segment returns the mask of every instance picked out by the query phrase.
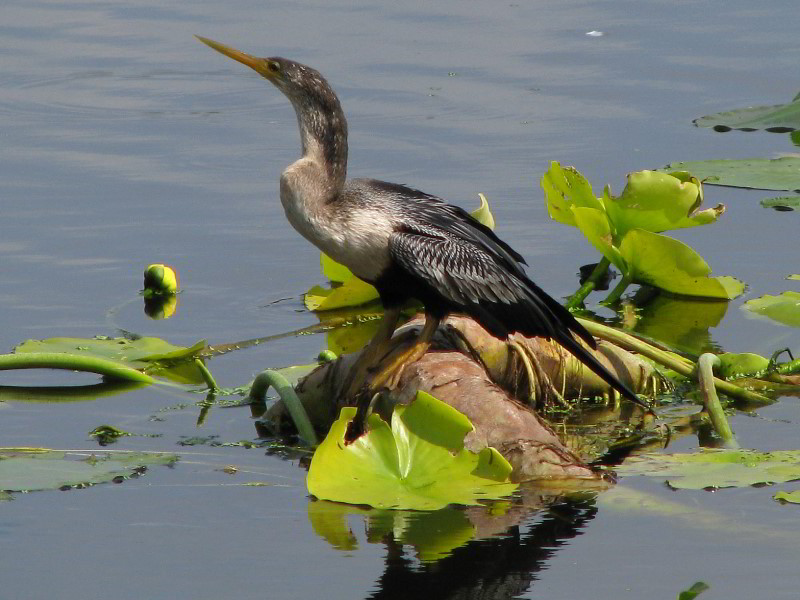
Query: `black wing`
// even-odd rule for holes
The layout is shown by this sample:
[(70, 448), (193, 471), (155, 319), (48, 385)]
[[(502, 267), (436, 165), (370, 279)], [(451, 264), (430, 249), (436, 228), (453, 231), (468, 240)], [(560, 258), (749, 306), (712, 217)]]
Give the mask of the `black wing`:
[(451, 223), (440, 220), (434, 225), (415, 220), (408, 222), (390, 237), (390, 254), (396, 265), (433, 290), (453, 309), (471, 315), (494, 334), (504, 337), (511, 332), (520, 332), (526, 335), (558, 338), (562, 332), (574, 332), (594, 347), (594, 339), (575, 320), (569, 312), (526, 277), (520, 266), (504, 247), (493, 243), (494, 233), (490, 236), (474, 226), (479, 224), (465, 213), (465, 217)]

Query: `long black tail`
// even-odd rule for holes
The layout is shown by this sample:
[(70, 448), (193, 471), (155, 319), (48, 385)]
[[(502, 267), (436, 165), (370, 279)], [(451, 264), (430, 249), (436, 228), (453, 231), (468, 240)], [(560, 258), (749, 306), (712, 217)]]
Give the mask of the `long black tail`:
[(590, 350), (586, 349), (580, 342), (576, 340), (570, 332), (566, 330), (559, 330), (554, 337), (556, 341), (613, 388), (617, 390), (621, 395), (642, 407), (650, 414), (655, 414), (650, 406), (639, 398), (630, 388), (611, 373), (600, 363)]

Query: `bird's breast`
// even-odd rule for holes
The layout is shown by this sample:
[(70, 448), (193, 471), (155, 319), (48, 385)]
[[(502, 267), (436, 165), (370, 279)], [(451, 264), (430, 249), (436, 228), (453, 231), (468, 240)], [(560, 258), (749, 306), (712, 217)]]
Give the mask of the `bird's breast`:
[(360, 278), (373, 283), (389, 265), (389, 237), (394, 229), (389, 216), (369, 207), (343, 206), (337, 203), (315, 202), (284, 188), (280, 192), (285, 213), (290, 223), (301, 235), (334, 260), (347, 267)]

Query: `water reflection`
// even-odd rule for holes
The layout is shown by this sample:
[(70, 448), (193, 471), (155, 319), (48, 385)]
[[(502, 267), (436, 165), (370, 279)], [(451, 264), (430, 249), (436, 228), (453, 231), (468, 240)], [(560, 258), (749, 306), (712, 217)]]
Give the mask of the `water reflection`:
[(515, 598), (530, 588), (555, 552), (569, 540), (581, 534), (596, 513), (594, 493), (565, 494), (528, 486), (509, 502), (497, 502), (484, 506), (461, 508), (450, 507), (436, 512), (380, 511), (321, 501), (310, 501), (308, 509), (309, 520), (315, 532), (337, 550), (352, 551), (358, 547), (359, 541), (350, 524), (354, 518), (363, 523), (367, 543), (381, 543), (387, 547), (384, 570), (377, 582), (377, 590), (369, 597), (374, 599), (431, 597), (439, 599), (456, 598)]
[(720, 352), (720, 346), (712, 340), (710, 329), (719, 326), (727, 311), (730, 302), (672, 296), (662, 293), (654, 295), (645, 291), (634, 295), (633, 302), (636, 310), (636, 321), (632, 331), (663, 342), (675, 349), (697, 355), (706, 352)]

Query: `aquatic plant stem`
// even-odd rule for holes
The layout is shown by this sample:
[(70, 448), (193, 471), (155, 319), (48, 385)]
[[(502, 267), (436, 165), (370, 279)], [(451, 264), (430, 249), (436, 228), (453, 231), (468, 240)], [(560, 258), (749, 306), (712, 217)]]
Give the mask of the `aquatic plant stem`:
[(738, 444), (717, 395), (714, 381), (713, 368), (722, 365), (719, 357), (710, 353), (704, 353), (699, 358), (697, 371), (699, 384), (703, 394), (704, 406), (714, 429), (728, 448), (739, 448)]
[(567, 310), (573, 310), (582, 306), (585, 299), (597, 286), (597, 284), (605, 275), (610, 265), (610, 261), (604, 256), (597, 264), (592, 272), (589, 276), (583, 283), (579, 289), (567, 299), (566, 306)]
[[(677, 354), (659, 349), (643, 341), (616, 329), (589, 320), (577, 318), (578, 320), (593, 336), (607, 340), (627, 350), (636, 352), (659, 364), (665, 366), (692, 381), (697, 379), (696, 371), (697, 367), (695, 363)], [(774, 402), (767, 397), (743, 388), (731, 383), (715, 377), (714, 382), (716, 389), (733, 398), (744, 401), (764, 405)]]
[(314, 428), (305, 410), (294, 389), (285, 377), (276, 371), (272, 370), (265, 370), (256, 376), (249, 393), (249, 399), (254, 402), (264, 402), (268, 387), (274, 387), (287, 409), (296, 427), (301, 438), (310, 445), (317, 446), (318, 440)]
[(632, 282), (630, 275), (624, 274), (621, 280), (608, 295), (605, 299), (599, 303), (605, 306), (609, 306), (615, 304), (621, 297), (625, 291)]
[(211, 392), (215, 392), (219, 390), (219, 387), (210, 371), (205, 365), (202, 359), (196, 358), (194, 362), (196, 367), (200, 372), (203, 379)]
[(0, 370), (27, 369), (39, 368), (91, 372), (113, 379), (152, 384), (159, 382), (152, 377), (142, 372), (117, 362), (98, 357), (54, 352), (43, 352), (39, 353), (32, 353), (4, 354), (0, 355)]

